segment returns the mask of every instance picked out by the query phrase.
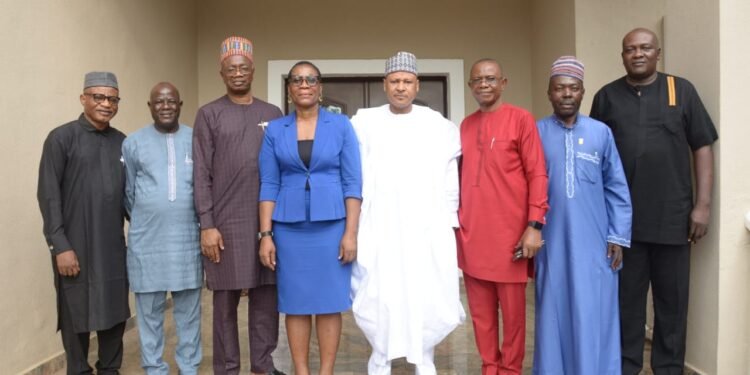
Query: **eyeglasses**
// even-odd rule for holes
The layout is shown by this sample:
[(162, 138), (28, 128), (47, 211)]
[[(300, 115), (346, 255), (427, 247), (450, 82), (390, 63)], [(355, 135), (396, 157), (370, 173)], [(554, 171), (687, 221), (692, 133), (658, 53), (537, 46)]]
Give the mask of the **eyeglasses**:
[(91, 97), (95, 103), (100, 104), (104, 102), (105, 100), (109, 102), (109, 103), (113, 105), (117, 105), (120, 102), (121, 98), (117, 96), (108, 96), (103, 94), (99, 94), (83, 93), (83, 95)]
[(298, 87), (302, 86), (302, 83), (305, 82), (311, 87), (317, 86), (320, 82), (320, 76), (302, 76), (294, 75), (289, 77), (288, 82), (293, 86)]
[(503, 77), (489, 76), (481, 76), (483, 77), (478, 77), (470, 79), (468, 82), (470, 86), (477, 86), (483, 82), (484, 81), (487, 85), (491, 86), (495, 86), (499, 83), (498, 82), (503, 80), (504, 78)]
[(243, 65), (238, 67), (234, 66), (227, 67), (222, 69), (225, 75), (232, 76), (234, 76), (238, 74), (242, 76), (250, 74), (252, 71), (252, 66)]

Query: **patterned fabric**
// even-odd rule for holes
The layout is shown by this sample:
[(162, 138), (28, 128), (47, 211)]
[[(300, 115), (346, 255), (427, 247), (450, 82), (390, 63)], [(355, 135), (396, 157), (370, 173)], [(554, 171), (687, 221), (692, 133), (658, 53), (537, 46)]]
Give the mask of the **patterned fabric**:
[(412, 73), (417, 75), (417, 63), (415, 55), (411, 53), (402, 51), (389, 58), (386, 62), (385, 75), (395, 72), (399, 72), (399, 71)]
[[(247, 316), (242, 319), (247, 322), (247, 331), (249, 335), (250, 371), (254, 373), (270, 374), (275, 368), (272, 354), (278, 345), (279, 327), (279, 315), (277, 311), (277, 290), (275, 285), (266, 285), (249, 289), (247, 301)], [(240, 374), (240, 365), (241, 361), (238, 325), (238, 306), (240, 302), (242, 290), (218, 290), (213, 292), (213, 375), (230, 375)]]
[(131, 217), (128, 235), (127, 264), (131, 290), (136, 293), (187, 290), (201, 287), (203, 278), (199, 240), (198, 220), (195, 212), (193, 194), (192, 129), (182, 124), (175, 133), (161, 133), (152, 124), (133, 133), (123, 142), (122, 153), (126, 172), (125, 205)]
[[(176, 160), (175, 153), (174, 134), (167, 134), (166, 136), (167, 142), (168, 169), (167, 167), (168, 175), (168, 198), (171, 203), (176, 200), (177, 193), (176, 182)], [(186, 153), (186, 163), (189, 159)]]
[(91, 87), (110, 87), (118, 89), (118, 82), (116, 77), (114, 73), (108, 72), (90, 72), (85, 75), (84, 84), (83, 88), (85, 89)]
[[(173, 305), (172, 314), (176, 325), (178, 338), (174, 356), (179, 374), (188, 375), (197, 375), (202, 358), (201, 337), (201, 288), (179, 291), (171, 291)], [(170, 373), (170, 367), (163, 357), (165, 342), (165, 331), (164, 326), (167, 292), (162, 291), (147, 293), (135, 293), (139, 339), (141, 351), (141, 364), (145, 374), (157, 375)]]
[(261, 265), (258, 256), (258, 196), (259, 192), (258, 155), (264, 134), (262, 127), (257, 125), (282, 116), (281, 111), (276, 107), (257, 98), (249, 105), (234, 104), (226, 95), (219, 99), (205, 105), (198, 111), (193, 132), (194, 189), (196, 210), (199, 216), (201, 228), (217, 228), (222, 235), (225, 247), (221, 254), (221, 263), (213, 263), (204, 258), (204, 266), (208, 288), (212, 290), (232, 290), (255, 287), (261, 285), (275, 284), (275, 273)]
[(584, 77), (584, 64), (573, 56), (562, 56), (553, 62), (550, 73), (550, 78), (557, 76), (566, 76), (578, 79), (583, 81)]
[(223, 41), (221, 44), (220, 61), (222, 61), (230, 56), (237, 55), (241, 55), (246, 57), (253, 61), (253, 47), (252, 42), (248, 39), (241, 37), (235, 36), (231, 36)]

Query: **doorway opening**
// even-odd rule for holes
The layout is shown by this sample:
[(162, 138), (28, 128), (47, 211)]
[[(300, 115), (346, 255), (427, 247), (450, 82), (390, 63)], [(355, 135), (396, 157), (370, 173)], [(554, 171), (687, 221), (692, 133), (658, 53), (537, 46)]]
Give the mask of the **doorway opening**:
[[(372, 107), (386, 103), (382, 85), (382, 81), (385, 59), (364, 60), (348, 59), (340, 60), (310, 60), (322, 71), (324, 86), (324, 100), (331, 99), (328, 104), (343, 108), (342, 112), (350, 116), (357, 111), (341, 97), (348, 97), (347, 90), (362, 92), (365, 97), (364, 91), (368, 90), (369, 100), (357, 105)], [(439, 112), (456, 124), (460, 124), (464, 117), (465, 109), (464, 89), (465, 85), (463, 59), (419, 59), (418, 64), (420, 83), (420, 93), (417, 98), (417, 104), (426, 104)], [(289, 70), (298, 60), (268, 60), (268, 102), (288, 111), (284, 81)], [(342, 94), (337, 93), (334, 85), (339, 85)], [(437, 90), (433, 85), (443, 88)], [(382, 102), (377, 96), (382, 95)]]
[[(351, 118), (361, 108), (375, 107), (387, 104), (387, 99), (383, 87), (383, 81), (382, 77), (367, 76), (331, 77), (324, 76), (322, 80), (323, 84), (323, 99), (322, 106), (332, 112), (344, 114)], [(443, 76), (419, 76), (420, 89), (414, 102), (415, 104), (429, 107), (447, 117), (447, 78)], [(294, 104), (288, 102), (288, 93), (284, 89), (285, 99), (284, 113), (288, 114), (294, 110)]]

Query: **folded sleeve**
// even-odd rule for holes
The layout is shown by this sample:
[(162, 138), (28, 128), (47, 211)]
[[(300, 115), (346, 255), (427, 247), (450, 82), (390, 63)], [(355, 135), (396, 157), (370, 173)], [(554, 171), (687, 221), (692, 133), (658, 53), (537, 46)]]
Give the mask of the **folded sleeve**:
[(201, 229), (215, 228), (213, 213), (214, 205), (212, 193), (213, 158), (215, 147), (212, 134), (210, 129), (205, 111), (202, 108), (198, 113), (196, 119), (193, 132), (193, 144), (192, 142), (193, 155), (194, 199), (196, 211), (199, 217)]
[(66, 148), (63, 144), (61, 137), (57, 133), (51, 132), (45, 141), (39, 168), (39, 174), (37, 196), (38, 202), (43, 218), (43, 232), (49, 249), (54, 255), (72, 249), (71, 245), (66, 235), (65, 230), (62, 207), (62, 186), (67, 160)]
[(266, 131), (259, 155), (260, 185), (259, 201), (276, 201), (278, 196), (281, 184), (280, 168), (279, 163), (275, 154), (275, 140), (273, 136), (273, 129), (269, 126)]
[(527, 114), (524, 118), (520, 136), (520, 154), (525, 173), (528, 186), (529, 195), (528, 200), (528, 220), (531, 221), (545, 222), (545, 216), (548, 209), (548, 177), (546, 171), (546, 166), (544, 157), (543, 148), (535, 121), (531, 115)]
[(344, 136), (342, 150), (340, 154), (341, 178), (344, 195), (345, 198), (351, 198), (362, 199), (362, 182), (361, 159), (358, 139), (353, 127), (346, 117), (343, 118)]

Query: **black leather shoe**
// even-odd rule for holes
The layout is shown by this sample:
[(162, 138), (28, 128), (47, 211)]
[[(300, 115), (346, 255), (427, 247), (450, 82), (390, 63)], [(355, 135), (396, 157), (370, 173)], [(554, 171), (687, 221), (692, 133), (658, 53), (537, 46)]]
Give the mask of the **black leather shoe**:
[(268, 375), (286, 375), (285, 373), (277, 369), (274, 369), (274, 370), (268, 373)]

